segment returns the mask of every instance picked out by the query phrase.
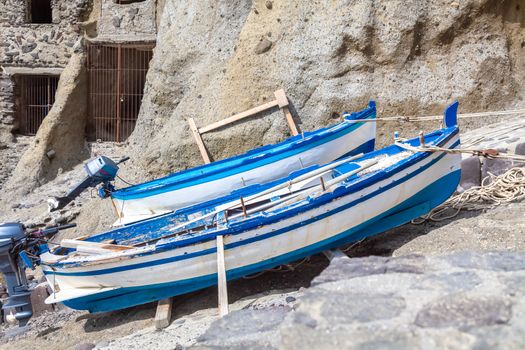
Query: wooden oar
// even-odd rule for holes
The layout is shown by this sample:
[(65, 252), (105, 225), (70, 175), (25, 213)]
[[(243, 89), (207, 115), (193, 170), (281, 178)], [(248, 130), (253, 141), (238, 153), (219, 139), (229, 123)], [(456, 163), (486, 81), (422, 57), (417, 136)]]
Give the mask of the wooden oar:
[(258, 198), (267, 194), (283, 188), (289, 187), (294, 184), (298, 183), (305, 180), (311, 179), (317, 176), (324, 174), (333, 169), (343, 164), (351, 162), (364, 156), (364, 154), (362, 153), (357, 155), (346, 158), (329, 164), (321, 167), (305, 174), (299, 176), (289, 181), (275, 186), (271, 188), (261, 192), (256, 195), (252, 197), (245, 198), (245, 203), (251, 200)]
[(110, 252), (118, 252), (134, 248), (133, 246), (128, 246), (111, 244), (96, 242), (85, 241), (73, 239), (62, 239), (60, 246), (68, 248), (73, 248), (80, 252), (91, 254), (102, 254)]

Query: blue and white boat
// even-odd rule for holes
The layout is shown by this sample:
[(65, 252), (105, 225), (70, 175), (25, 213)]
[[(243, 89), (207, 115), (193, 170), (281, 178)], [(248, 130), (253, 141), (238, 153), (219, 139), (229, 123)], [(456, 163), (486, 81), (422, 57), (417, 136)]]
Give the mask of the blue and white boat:
[(370, 152), (374, 149), (376, 129), (376, 122), (364, 122), (376, 118), (375, 102), (371, 101), (366, 109), (359, 112), (344, 115), (343, 121), (332, 126), (289, 138), (281, 143), (260, 147), (244, 154), (172, 174), (163, 178), (112, 191), (110, 195), (115, 204), (119, 219), (114, 225), (128, 224), (163, 214), (225, 195), (236, 189), (255, 184), (260, 184), (287, 176), (294, 171), (317, 164), (324, 164), (347, 155)]
[(216, 236), (223, 236), (226, 276), (229, 281), (371, 236), (400, 225), (426, 213), (444, 201), (455, 191), (460, 179), (460, 154), (426, 151), (423, 147), (433, 146), (439, 149), (452, 149), (460, 146), (459, 133), (456, 121), (457, 102), (445, 111), (444, 128), (424, 135), (424, 146), (419, 138), (400, 141), (383, 149), (366, 154), (343, 159), (321, 166), (311, 166), (272, 184), (245, 188), (223, 198), (189, 207), (173, 213), (92, 236), (85, 240), (63, 240), (60, 248), (41, 254), (41, 262), (46, 277), (54, 291), (46, 303), (62, 302), (68, 307), (96, 312), (120, 309), (202, 289), (217, 284), (217, 257)]

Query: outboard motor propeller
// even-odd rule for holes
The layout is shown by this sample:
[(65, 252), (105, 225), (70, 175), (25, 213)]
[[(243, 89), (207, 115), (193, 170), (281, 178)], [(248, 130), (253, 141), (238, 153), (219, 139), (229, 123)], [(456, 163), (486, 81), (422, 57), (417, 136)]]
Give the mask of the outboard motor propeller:
[(39, 230), (29, 233), (25, 233), (25, 227), (19, 223), (0, 223), (0, 272), (4, 275), (9, 297), (2, 307), (3, 310), (12, 309), (16, 310), (14, 316), (19, 322), (20, 327), (25, 326), (33, 314), (30, 297), (31, 293), (25, 272), (26, 267), (33, 268), (35, 264), (39, 262), (38, 254), (40, 254), (47, 250), (46, 240), (54, 235), (60, 230), (70, 228), (76, 226), (76, 224), (70, 224)]
[(118, 164), (122, 163), (130, 159), (126, 156), (117, 162), (115, 162), (109, 158), (104, 156), (99, 156), (88, 161), (83, 167), (88, 175), (84, 180), (77, 185), (64, 197), (57, 197), (48, 199), (49, 212), (55, 211), (63, 208), (77, 197), (86, 189), (90, 187), (95, 187), (100, 184), (103, 184), (102, 189), (102, 193), (104, 194), (112, 190), (114, 188), (109, 182), (114, 180), (118, 170), (119, 170)]
[(3, 310), (15, 308), (16, 312), (14, 316), (19, 322), (19, 326), (25, 326), (32, 315), (32, 311), (29, 288), (25, 274), (24, 267), (20, 265), (18, 256), (13, 254), (13, 250), (15, 246), (23, 242), (26, 237), (24, 226), (19, 223), (0, 223), (0, 272), (4, 275), (9, 296), (6, 303), (3, 304), (2, 308)]

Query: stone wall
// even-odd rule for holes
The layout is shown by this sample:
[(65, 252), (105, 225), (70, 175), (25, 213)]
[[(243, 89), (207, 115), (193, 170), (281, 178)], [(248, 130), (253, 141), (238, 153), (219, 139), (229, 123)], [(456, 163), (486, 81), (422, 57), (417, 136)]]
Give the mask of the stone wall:
[(14, 89), (13, 78), (6, 72), (12, 67), (45, 68), (61, 68), (65, 67), (74, 51), (81, 46), (81, 31), (79, 23), (89, 6), (89, 0), (53, 0), (52, 5), (52, 23), (41, 24), (27, 23), (26, 0), (0, 0), (0, 66), (2, 66), (2, 72), (0, 76), (0, 142), (4, 142), (12, 137), (10, 133), (14, 126), (15, 118)]
[[(25, 194), (49, 180), (55, 178), (57, 174), (70, 169), (88, 156), (83, 136), (86, 122), (88, 96), (87, 91), (87, 77), (85, 63), (85, 57), (83, 53), (74, 54), (61, 75), (57, 90), (55, 103), (42, 123), (28, 150), (23, 154), (6, 186), (12, 194), (17, 193)], [(53, 156), (48, 156), (49, 151), (53, 151)]]
[(11, 129), (11, 127), (14, 123), (14, 83), (12, 79), (9, 75), (5, 74), (0, 74), (0, 144), (7, 142), (10, 137), (8, 139), (8, 133)]
[[(29, 23), (28, 0), (0, 0), (0, 79), (0, 146), (7, 150), (15, 139), (12, 132), (17, 129), (15, 100), (17, 95), (15, 79), (16, 74), (49, 74), (58, 75), (75, 54), (82, 54), (85, 44), (90, 41), (102, 43), (115, 42), (151, 42), (155, 40), (158, 12), (164, 4), (164, 0), (147, 0), (129, 4), (119, 5), (113, 0), (51, 0), (52, 14), (49, 23), (41, 24)], [(52, 135), (39, 132), (35, 138), (31, 149), (33, 153), (23, 158), (19, 168), (26, 168), (33, 162), (34, 166), (31, 182), (27, 187), (33, 187), (42, 181), (49, 180), (55, 176), (60, 168), (67, 169), (84, 156), (81, 147), (84, 137), (84, 130), (87, 114), (87, 109), (83, 101), (80, 107), (70, 115), (60, 116), (67, 108), (53, 108), (47, 119), (52, 117), (62, 125), (69, 125), (69, 129), (50, 122), (54, 127), (46, 127)], [(55, 129), (77, 141), (52, 162), (45, 157), (46, 150), (38, 144), (38, 140), (47, 140), (50, 145), (55, 141)], [(82, 82), (82, 86), (59, 89), (56, 97), (57, 101), (78, 100), (82, 98), (79, 94), (84, 93), (87, 102), (87, 84), (84, 77), (72, 83)], [(76, 93), (74, 97), (60, 96), (61, 92)], [(9, 186), (18, 186), (10, 182)], [(68, 84), (63, 82), (61, 77), (61, 85)], [(19, 153), (15, 158), (23, 156)], [(35, 153), (35, 147), (40, 151)], [(42, 126), (49, 124), (44, 122)]]
[(64, 67), (67, 63), (72, 54), (74, 45), (79, 41), (81, 32), (79, 22), (88, 6), (89, 0), (57, 0), (53, 2), (53, 23), (40, 24), (26, 23), (26, 0), (0, 0), (0, 43), (0, 65), (9, 66), (54, 67)]
[(99, 37), (106, 38), (118, 36), (154, 36), (156, 33), (156, 10), (157, 2), (154, 0), (148, 0), (127, 4), (118, 4), (113, 0), (103, 0), (101, 7), (101, 15), (98, 21), (97, 30)]

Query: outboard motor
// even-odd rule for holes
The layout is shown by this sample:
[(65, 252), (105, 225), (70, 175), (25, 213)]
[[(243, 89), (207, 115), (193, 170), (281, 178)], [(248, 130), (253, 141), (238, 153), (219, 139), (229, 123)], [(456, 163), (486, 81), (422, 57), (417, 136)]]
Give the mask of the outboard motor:
[(106, 197), (113, 188), (110, 182), (114, 180), (119, 169), (118, 164), (122, 163), (130, 159), (126, 157), (117, 162), (115, 162), (109, 158), (104, 156), (99, 156), (88, 161), (84, 166), (84, 168), (88, 176), (65, 196), (63, 197), (57, 197), (48, 199), (49, 211), (55, 211), (63, 208), (77, 197), (86, 189), (90, 187), (95, 187), (100, 184), (103, 184), (100, 193), (101, 197)]
[(2, 307), (3, 310), (16, 308), (15, 318), (19, 321), (19, 326), (25, 326), (32, 315), (32, 311), (29, 288), (23, 266), (21, 266), (18, 254), (15, 255), (14, 250), (17, 245), (22, 244), (26, 237), (24, 226), (19, 223), (0, 223), (0, 272), (4, 275), (8, 294), (7, 302)]
[(9, 296), (1, 309), (16, 309), (14, 316), (21, 327), (26, 325), (33, 313), (30, 298), (31, 294), (25, 272), (25, 268), (33, 268), (39, 261), (38, 254), (47, 251), (47, 239), (51, 237), (60, 230), (70, 228), (76, 226), (75, 224), (70, 224), (39, 230), (29, 233), (25, 233), (25, 227), (19, 223), (0, 223), (0, 272), (4, 275), (7, 289)]

